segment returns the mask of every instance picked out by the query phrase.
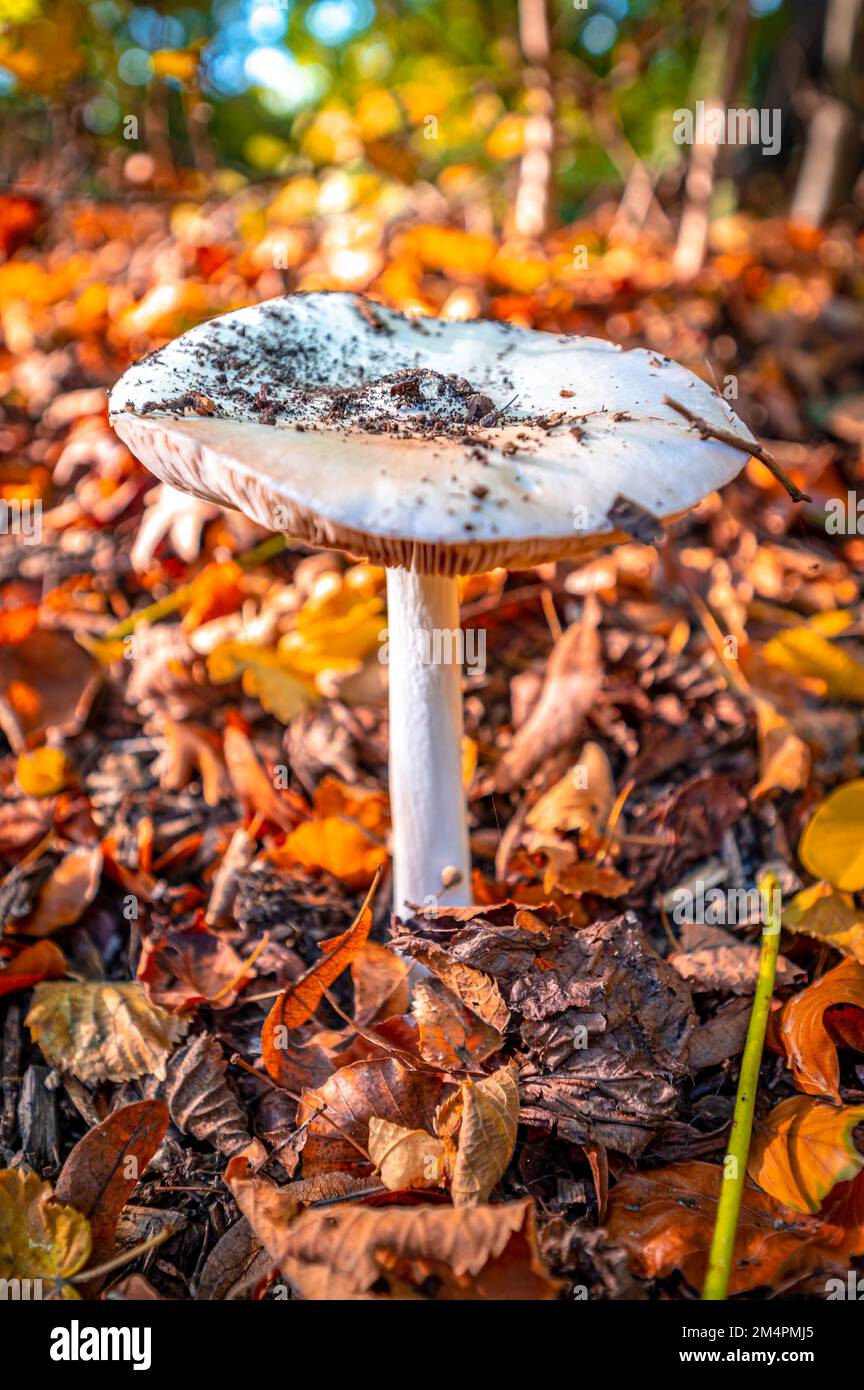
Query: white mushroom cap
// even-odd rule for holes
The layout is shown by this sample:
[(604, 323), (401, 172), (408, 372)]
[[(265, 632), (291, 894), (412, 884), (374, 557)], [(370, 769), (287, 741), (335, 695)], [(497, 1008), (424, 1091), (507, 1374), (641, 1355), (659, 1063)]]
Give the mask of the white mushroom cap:
[(625, 351), (601, 340), (538, 332), (487, 321), (449, 322), (409, 317), (343, 292), (289, 295), (203, 323), (129, 369), (111, 392), (110, 409), (115, 429), (133, 452), (162, 480), (187, 493), (240, 510), (269, 529), (423, 573), (473, 573), (499, 565), (520, 567), (574, 554), (623, 537), (608, 514), (622, 496), (659, 519), (678, 516), (736, 476), (747, 454), (702, 435), (664, 400), (668, 395), (710, 425), (756, 442), (716, 392), (684, 368), (645, 349)]

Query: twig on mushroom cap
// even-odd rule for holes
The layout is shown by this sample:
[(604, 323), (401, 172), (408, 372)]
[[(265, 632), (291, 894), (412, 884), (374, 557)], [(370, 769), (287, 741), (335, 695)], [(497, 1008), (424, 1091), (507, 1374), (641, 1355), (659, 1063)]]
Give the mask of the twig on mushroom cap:
[(687, 407), (666, 395), (663, 402), (680, 414), (698, 429), (703, 438), (712, 438), (732, 448), (756, 458), (766, 466), (773, 475), (783, 486), (795, 502), (812, 501), (811, 497), (799, 489), (792, 481), (773, 457), (760, 443), (749, 444), (732, 432), (710, 424)]

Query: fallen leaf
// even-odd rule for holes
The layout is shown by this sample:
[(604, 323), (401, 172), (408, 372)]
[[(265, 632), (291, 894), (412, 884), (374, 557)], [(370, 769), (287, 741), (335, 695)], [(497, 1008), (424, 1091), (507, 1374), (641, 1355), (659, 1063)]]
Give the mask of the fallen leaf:
[(69, 850), (41, 886), (31, 912), (25, 920), (16, 926), (16, 931), (29, 936), (43, 937), (79, 921), (99, 889), (103, 864), (102, 850), (97, 846), (78, 846)]
[(378, 1020), (405, 1013), (409, 1007), (408, 964), (387, 947), (367, 940), (350, 965), (354, 991), (354, 1017), (359, 1026), (366, 1026)]
[(864, 887), (864, 778), (841, 785), (821, 803), (803, 832), (798, 848), (799, 858), (810, 874), (817, 879), (825, 880), (837, 889), (853, 893)]
[(495, 774), (495, 788), (504, 791), (525, 783), (542, 762), (573, 742), (580, 732), (585, 716), (595, 700), (602, 682), (601, 650), (598, 629), (600, 614), (599, 603), (593, 594), (585, 600), (582, 621), (567, 628), (555, 644), (549, 656), (544, 683), (534, 708), (516, 732), (512, 742), (497, 766)]
[[(632, 1270), (645, 1278), (666, 1278), (678, 1268), (691, 1288), (702, 1288), (724, 1170), (719, 1166), (691, 1160), (661, 1169), (626, 1175), (612, 1189), (605, 1231), (609, 1240), (625, 1249)], [(844, 1267), (849, 1257), (841, 1242), (844, 1234), (838, 1227), (817, 1217), (798, 1214), (749, 1183), (745, 1185), (732, 1258), (729, 1292), (733, 1295), (764, 1287), (775, 1288), (791, 1278), (814, 1269)]]
[(531, 1300), (556, 1298), (560, 1286), (546, 1269), (537, 1246), (533, 1201), (529, 1200), (460, 1210), (446, 1207), (368, 1208), (352, 1204), (298, 1214), (290, 1189), (272, 1189), (265, 1220), (245, 1212), (282, 1273), (302, 1298), (313, 1300), (431, 1298), (442, 1300)]
[(748, 1174), (761, 1189), (798, 1212), (817, 1213), (826, 1197), (838, 1183), (853, 1179), (864, 1166), (864, 1154), (856, 1148), (853, 1135), (854, 1128), (864, 1122), (864, 1105), (842, 1107), (797, 1095), (778, 1104), (758, 1127), (753, 1139), (748, 1164)]
[[(718, 927), (701, 923), (686, 922), (682, 926), (681, 939), (684, 949), (669, 956), (669, 962), (685, 980), (698, 990), (748, 995), (754, 993), (759, 971), (760, 945), (741, 942), (731, 933)], [(778, 955), (776, 981), (779, 987), (790, 985), (803, 976), (804, 971), (782, 955)]]
[(760, 696), (755, 696), (754, 701), (757, 723), (759, 754), (759, 780), (751, 794), (752, 800), (758, 800), (774, 791), (795, 792), (804, 790), (808, 784), (812, 763), (812, 756), (809, 746), (797, 735), (793, 726), (770, 701)]
[(418, 1023), (418, 1049), (425, 1061), (444, 1070), (458, 1070), (474, 1067), (501, 1048), (504, 1041), (503, 1035), (465, 1007), (456, 995), (433, 975), (415, 985), (411, 1004), (412, 1012)]
[(734, 998), (711, 1018), (694, 1030), (690, 1038), (688, 1051), (690, 1071), (694, 1073), (715, 1067), (743, 1052), (752, 1007), (746, 998)]
[(247, 735), (238, 727), (230, 724), (224, 735), (224, 753), (229, 776), (236, 795), (250, 811), (260, 815), (289, 832), (306, 813), (301, 800), (286, 791), (278, 792), (273, 781), (256, 757), (254, 749)]
[(373, 1115), (369, 1121), (369, 1152), (382, 1183), (391, 1191), (442, 1186), (445, 1179), (445, 1162), (444, 1147), (440, 1139), (421, 1129), (410, 1129)]
[(0, 973), (0, 997), (7, 994), (28, 989), (40, 981), (48, 979), (59, 979), (66, 974), (67, 966), (63, 954), (55, 944), (49, 941), (40, 941), (21, 950)]
[(269, 852), (268, 858), (279, 867), (289, 869), (299, 866), (307, 870), (328, 872), (352, 889), (367, 887), (381, 866), (386, 863), (388, 856), (386, 848), (375, 841), (355, 822), (341, 817), (331, 816), (303, 822), (287, 834), (282, 844)]
[[(429, 966), (483, 1021), (495, 1020), (519, 1054), (522, 1121), (540, 1127), (554, 1126), (560, 1135), (575, 1143), (594, 1142), (638, 1158), (661, 1121), (675, 1116), (687, 1065), (687, 1043), (695, 1021), (689, 989), (673, 969), (654, 952), (633, 913), (574, 931), (569, 921), (548, 910), (544, 917), (508, 903), (499, 907), (459, 909), (468, 919), (447, 930), (440, 912), (431, 924), (418, 917), (394, 941), (399, 950)], [(467, 975), (477, 991), (482, 980), (486, 1004), (494, 1000), (494, 1009), (481, 1010), (459, 983)], [(434, 944), (421, 933), (435, 931)]]
[(143, 940), (139, 960), (137, 978), (151, 1002), (169, 1010), (183, 1009), (205, 1000), (215, 1009), (227, 1008), (236, 1002), (240, 984), (255, 977), (254, 965), (247, 967), (224, 933), (214, 932), (200, 921), (187, 926), (164, 930), (155, 929)]
[(88, 1218), (92, 1237), (93, 1264), (99, 1264), (114, 1252), (116, 1227), (120, 1214), (166, 1134), (169, 1116), (166, 1106), (160, 1100), (144, 1100), (124, 1106), (90, 1129), (73, 1148), (67, 1157), (56, 1183), (55, 1198), (72, 1206)]
[(231, 787), (218, 735), (201, 725), (191, 721), (179, 722), (165, 718), (161, 724), (166, 746), (150, 768), (163, 790), (177, 791), (186, 787), (197, 771), (201, 775), (203, 796), (207, 805), (215, 807), (230, 795)]
[(209, 1143), (219, 1152), (229, 1156), (248, 1149), (251, 1142), (247, 1117), (226, 1079), (226, 1064), (218, 1038), (202, 1034), (171, 1056), (164, 1092), (172, 1121), (181, 1132), (190, 1134), (196, 1141)]
[(66, 631), (36, 630), (21, 644), (0, 649), (0, 724), (14, 751), (23, 751), (24, 739), (33, 742), (56, 732), (71, 736), (81, 731), (101, 680), (99, 664)]
[(297, 1113), (297, 1123), (309, 1125), (302, 1157), (304, 1178), (336, 1170), (355, 1172), (369, 1169), (369, 1122), (373, 1116), (412, 1130), (432, 1131), (435, 1111), (441, 1095), (442, 1081), (435, 1073), (412, 1070), (397, 1059), (387, 1057), (360, 1061), (342, 1067), (320, 1086), (303, 1092)]
[(16, 767), (16, 775), (18, 783), (25, 795), (40, 798), (55, 795), (65, 787), (69, 769), (68, 760), (62, 748), (44, 746), (29, 753), (19, 754)]
[(609, 816), (615, 801), (615, 786), (610, 763), (603, 749), (597, 743), (587, 742), (582, 750), (579, 760), (569, 769), (568, 773), (535, 803), (526, 816), (526, 826), (542, 833), (550, 834), (580, 831), (580, 840), (588, 854), (594, 853), (602, 842)]
[(506, 1066), (478, 1082), (464, 1081), (460, 1085), (461, 1116), (458, 1135), (458, 1145), (451, 1184), (452, 1199), (455, 1207), (475, 1207), (486, 1202), (509, 1164), (516, 1138), (519, 1114), (518, 1072), (514, 1066)]
[(824, 942), (843, 954), (864, 965), (864, 914), (857, 908), (851, 895), (837, 891), (825, 882), (819, 882), (798, 893), (783, 909), (783, 929), (795, 933), (802, 933)]
[[(410, 953), (413, 958), (428, 968), (456, 997), (467, 1009), (498, 1034), (504, 1033), (509, 1019), (509, 1010), (495, 981), (482, 972), (455, 959), (435, 943), (418, 938), (412, 938), (410, 942)], [(400, 948), (408, 949), (407, 945), (400, 939)]]
[(262, 1034), (262, 1054), (268, 1073), (278, 1084), (281, 1069), (280, 1050), (288, 1040), (287, 1033), (305, 1023), (317, 1010), (325, 991), (352, 962), (367, 941), (373, 922), (372, 902), (379, 881), (377, 876), (354, 923), (343, 934), (320, 943), (323, 954), (320, 960), (297, 981), (293, 983), (277, 998), (265, 1022)]
[(828, 698), (841, 701), (864, 702), (864, 666), (844, 648), (829, 640), (813, 628), (801, 626), (783, 631), (766, 643), (763, 655), (768, 662), (791, 674), (815, 679), (821, 682)]
[(826, 1026), (825, 1013), (841, 1005), (850, 1005), (864, 1010), (864, 967), (851, 960), (846, 960), (789, 1000), (783, 1011), (780, 1028), (781, 1036), (796, 1084), (803, 1091), (812, 1095), (828, 1095), (840, 1104), (838, 1046)]
[(91, 1255), (91, 1237), (88, 1219), (73, 1207), (55, 1200), (50, 1186), (28, 1168), (0, 1169), (0, 1279), (41, 1280), (48, 1285), (49, 1295), (63, 1299), (77, 1299), (78, 1295), (72, 1286), (64, 1282), (80, 1271)]
[(38, 983), (26, 1022), (48, 1061), (62, 1071), (68, 1071), (86, 1083), (130, 1080), (146, 1074), (165, 1080), (167, 1059), (176, 1042), (185, 1035), (190, 1024), (150, 1004), (136, 983)]
[(206, 565), (192, 580), (189, 586), (189, 596), (182, 624), (185, 631), (192, 631), (210, 620), (235, 611), (242, 605), (245, 597), (242, 585), (243, 571), (234, 559), (223, 562), (212, 562)]

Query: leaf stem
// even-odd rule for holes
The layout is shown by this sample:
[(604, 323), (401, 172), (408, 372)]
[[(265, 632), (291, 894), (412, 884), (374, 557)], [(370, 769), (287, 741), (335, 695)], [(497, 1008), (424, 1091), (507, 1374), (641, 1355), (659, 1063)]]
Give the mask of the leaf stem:
[(724, 1161), (721, 1187), (707, 1271), (702, 1294), (703, 1301), (721, 1301), (727, 1298), (738, 1220), (743, 1196), (763, 1047), (775, 981), (780, 931), (780, 913), (774, 911), (774, 896), (778, 889), (778, 881), (774, 873), (767, 873), (759, 881), (763, 923), (759, 970), (742, 1062), (727, 1153)]

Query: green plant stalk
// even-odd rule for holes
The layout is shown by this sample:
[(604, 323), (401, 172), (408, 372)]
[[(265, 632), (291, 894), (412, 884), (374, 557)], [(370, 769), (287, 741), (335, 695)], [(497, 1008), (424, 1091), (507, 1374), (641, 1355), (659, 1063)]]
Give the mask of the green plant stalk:
[(780, 917), (774, 913), (774, 896), (778, 883), (775, 874), (766, 874), (759, 883), (763, 907), (763, 926), (758, 977), (743, 1055), (729, 1142), (723, 1168), (723, 1175), (707, 1271), (702, 1293), (703, 1301), (721, 1301), (727, 1298), (738, 1221), (744, 1190), (763, 1047), (775, 982), (780, 930)]
[[(142, 623), (152, 624), (174, 613), (192, 596), (192, 585), (186, 584), (159, 600), (135, 612), (104, 634), (104, 640), (116, 641), (129, 635)], [(268, 538), (252, 549), (236, 557), (236, 562), (241, 569), (247, 570), (272, 558), (286, 549), (289, 539), (281, 533)]]

